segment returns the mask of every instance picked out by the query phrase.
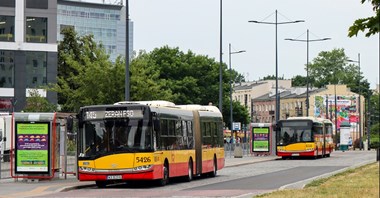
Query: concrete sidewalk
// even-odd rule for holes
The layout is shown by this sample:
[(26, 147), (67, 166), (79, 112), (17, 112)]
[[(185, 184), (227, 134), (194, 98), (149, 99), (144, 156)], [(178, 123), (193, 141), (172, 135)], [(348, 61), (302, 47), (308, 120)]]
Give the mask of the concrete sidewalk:
[[(57, 192), (67, 191), (73, 189), (95, 186), (95, 182), (82, 182), (78, 181), (74, 175), (67, 175), (66, 180), (62, 177), (50, 180), (31, 181), (20, 179), (17, 180), (12, 178), (10, 179), (0, 179), (0, 198), (16, 198), (25, 197), (40, 196), (49, 194)], [(278, 158), (277, 156), (245, 156), (238, 158), (227, 156), (225, 159), (225, 168), (261, 162), (265, 161), (274, 160)]]

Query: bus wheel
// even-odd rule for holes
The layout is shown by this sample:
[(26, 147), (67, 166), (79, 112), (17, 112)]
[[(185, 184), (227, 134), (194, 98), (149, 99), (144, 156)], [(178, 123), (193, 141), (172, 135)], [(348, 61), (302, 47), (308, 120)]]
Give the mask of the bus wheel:
[(188, 175), (185, 180), (187, 182), (191, 182), (189, 181), (193, 180), (193, 164), (191, 159), (188, 164)]
[(325, 155), (327, 156), (325, 157), (330, 157), (330, 153)]
[(96, 186), (99, 188), (105, 188), (107, 184), (107, 182), (105, 181), (96, 181)]
[(215, 157), (214, 156), (213, 165), (213, 169), (212, 173), (211, 171), (209, 175), (212, 177), (215, 177), (217, 174), (217, 162)]
[(169, 180), (169, 167), (167, 162), (165, 162), (163, 168), (163, 178), (159, 180), (159, 183), (157, 183), (161, 186), (166, 186), (164, 185), (168, 184)]

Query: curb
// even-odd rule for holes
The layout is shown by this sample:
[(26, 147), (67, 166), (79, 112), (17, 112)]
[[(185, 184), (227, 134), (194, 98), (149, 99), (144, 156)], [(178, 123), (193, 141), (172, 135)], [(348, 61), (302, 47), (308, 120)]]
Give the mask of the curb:
[(263, 162), (275, 160), (278, 158), (268, 158), (270, 159), (264, 158), (266, 159), (262, 159), (253, 161), (248, 161), (239, 163), (235, 163), (227, 165), (225, 165), (226, 169), (228, 167), (234, 167), (246, 165), (251, 164)]
[(54, 192), (66, 192), (71, 190), (80, 189), (94, 187), (97, 185), (95, 184), (82, 184), (84, 185), (69, 186), (63, 187), (59, 189), (58, 189)]

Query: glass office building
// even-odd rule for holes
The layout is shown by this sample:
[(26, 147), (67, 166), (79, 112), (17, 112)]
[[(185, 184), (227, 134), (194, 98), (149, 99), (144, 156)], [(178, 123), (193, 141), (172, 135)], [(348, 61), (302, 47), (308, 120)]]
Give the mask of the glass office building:
[[(59, 31), (67, 26), (72, 26), (79, 35), (84, 35), (93, 34), (96, 42), (101, 42), (105, 48), (106, 52), (109, 54), (112, 61), (116, 60), (117, 56), (120, 55), (125, 56), (126, 30), (125, 6), (120, 5), (97, 3), (81, 1), (67, 0), (58, 0), (57, 13), (57, 34), (58, 40), (62, 40), (63, 38)], [(130, 40), (129, 51), (132, 55), (133, 45), (133, 22), (130, 21), (130, 25), (129, 38)]]
[(57, 71), (57, 34), (56, 30), (57, 22), (57, 2), (49, 0), (1, 0), (0, 3), (0, 112), (22, 111), (26, 104), (26, 98), (30, 96), (31, 90), (36, 90), (41, 96), (46, 97), (49, 102), (57, 104), (57, 94), (42, 88), (50, 83), (56, 83)]
[[(37, 90), (40, 95), (47, 98), (50, 103), (57, 104), (57, 93), (49, 91), (43, 87), (49, 84), (57, 82), (57, 69), (58, 41), (63, 38), (59, 31), (66, 26), (73, 26), (80, 35), (93, 34), (96, 41), (102, 43), (106, 50), (110, 55), (110, 60), (115, 60), (119, 54), (125, 57), (126, 29), (125, 5), (118, 5), (86, 2), (78, 0), (0, 0), (0, 112), (6, 112), (19, 111), (23, 110), (26, 104), (26, 99), (30, 96), (31, 90)], [(132, 54), (133, 48), (133, 24), (130, 20), (129, 25), (129, 38), (130, 42), (129, 49), (130, 54)]]

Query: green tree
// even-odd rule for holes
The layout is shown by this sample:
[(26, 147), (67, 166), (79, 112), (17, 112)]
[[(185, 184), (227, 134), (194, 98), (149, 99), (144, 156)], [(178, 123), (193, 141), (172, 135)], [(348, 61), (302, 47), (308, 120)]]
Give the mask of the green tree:
[(241, 74), (236, 71), (237, 70), (232, 69), (231, 73), (228, 69), (228, 79), (229, 81), (231, 75), (232, 83), (238, 83), (245, 82), (245, 77)]
[[(292, 86), (296, 87), (305, 86), (306, 86), (307, 82), (307, 78), (303, 76), (299, 75), (297, 75), (291, 79), (292, 81)], [(310, 78), (309, 80), (309, 84), (311, 84), (310, 82)]]
[[(276, 76), (274, 75), (270, 75), (263, 77), (262, 81), (263, 80), (275, 80), (276, 78)], [(278, 76), (279, 81), (280, 80), (284, 80), (284, 77), (282, 77)]]
[(153, 62), (149, 53), (148, 55), (145, 51), (141, 51), (139, 55), (134, 59), (132, 61), (130, 65), (131, 76), (130, 80), (131, 88), (131, 100), (135, 101), (148, 100), (161, 100), (174, 101), (175, 97), (172, 93), (170, 89), (166, 89), (168, 81), (167, 79), (159, 79), (160, 71), (152, 65)]
[(365, 32), (365, 36), (368, 37), (377, 33), (379, 33), (380, 29), (380, 0), (361, 0), (362, 4), (366, 2), (366, 1), (371, 2), (375, 16), (364, 18), (356, 19), (352, 26), (349, 27), (348, 37), (358, 36), (356, 35), (360, 32), (359, 31)]
[[(158, 78), (160, 82), (158, 82), (162, 87), (163, 90), (169, 90), (173, 95), (173, 102), (177, 104), (206, 104), (213, 103), (214, 105), (218, 105), (219, 88), (219, 63), (213, 59), (206, 57), (208, 56), (197, 55), (190, 51), (186, 53), (179, 50), (179, 48), (171, 48), (167, 46), (154, 49), (149, 55), (150, 59), (149, 66), (158, 71), (159, 73)], [(229, 88), (229, 79), (227, 76), (227, 68), (225, 64), (223, 64), (223, 88), (224, 96), (228, 98)]]
[[(80, 48), (79, 37), (75, 31), (73, 27), (69, 27), (62, 29), (60, 33), (63, 35), (63, 40), (59, 42), (58, 47), (58, 64), (57, 85), (54, 90), (59, 92), (57, 93), (58, 97), (58, 103), (63, 105), (63, 112), (68, 110), (65, 105), (68, 101), (68, 98), (71, 91), (77, 89), (79, 86), (77, 82), (71, 79), (80, 73), (79, 68), (74, 67), (74, 66), (70, 60), (72, 59), (76, 60), (80, 60), (81, 53)], [(69, 57), (73, 56), (73, 58)]]
[(52, 86), (52, 90), (58, 92), (58, 103), (62, 105), (62, 111), (73, 112), (78, 111), (81, 106), (97, 104), (109, 104), (124, 99), (124, 72), (125, 70), (120, 56), (113, 65), (109, 60), (109, 56), (101, 44), (97, 44), (94, 40), (93, 35), (78, 36), (72, 28), (67, 28), (62, 31), (64, 38), (59, 44), (58, 63), (58, 75), (57, 84)]
[[(218, 106), (219, 94), (219, 70), (220, 64), (213, 59), (202, 55), (197, 55), (190, 51), (185, 53), (176, 48), (172, 48), (165, 46), (155, 49), (149, 53), (142, 51), (132, 59), (130, 66), (130, 91), (132, 100), (168, 100), (178, 104), (199, 104), (206, 105), (210, 103)], [(79, 107), (87, 105), (102, 104), (111, 104), (124, 99), (124, 88), (125, 60), (119, 56), (115, 63), (111, 63), (102, 45), (98, 45), (94, 40), (92, 35), (84, 36), (77, 36), (73, 29), (67, 29), (62, 33), (68, 37), (59, 44), (60, 49), (59, 56), (60, 61), (58, 83), (52, 88), (60, 94), (59, 103), (62, 104), (64, 111), (78, 111)], [(224, 63), (223, 66), (223, 103), (229, 99), (229, 81), (230, 73)], [(235, 79), (244, 80), (235, 70), (232, 74)], [(239, 105), (235, 111), (239, 113)], [(241, 116), (249, 115), (243, 113)]]
[(30, 96), (26, 98), (26, 105), (24, 109), (22, 110), (25, 112), (54, 112), (57, 110), (57, 106), (48, 102), (48, 100), (44, 97), (42, 97), (36, 89), (32, 89), (29, 93)]
[[(309, 64), (309, 75), (310, 79), (313, 79), (312, 86), (319, 87), (323, 87), (329, 84), (346, 84), (353, 92), (358, 93), (360, 88), (360, 93), (365, 95), (370, 92), (369, 88), (369, 84), (367, 80), (363, 78), (362, 73), (359, 74), (359, 70), (358, 65), (354, 64), (348, 64), (349, 59), (345, 54), (344, 49), (334, 49), (331, 51), (323, 51), (319, 53), (317, 57), (313, 59), (312, 63)], [(360, 80), (360, 86), (359, 83), (359, 78)]]
[[(250, 116), (249, 112), (247, 109), (247, 108), (240, 104), (241, 103), (237, 101), (233, 101), (232, 105), (233, 111), (233, 122), (239, 122), (243, 124), (249, 124), (250, 122), (249, 118)], [(223, 119), (226, 125), (226, 127), (231, 128), (231, 125), (230, 100), (225, 100), (223, 104)]]
[[(178, 104), (197, 104), (206, 105), (210, 103), (214, 105), (218, 106), (219, 96), (219, 70), (220, 64), (213, 59), (202, 55), (197, 55), (190, 51), (185, 53), (176, 48), (166, 46), (154, 49), (151, 53), (141, 52), (132, 60), (131, 67), (131, 84), (132, 88), (131, 97), (134, 100), (168, 100)], [(224, 121), (228, 120), (229, 111), (230, 77), (231, 74), (224, 63), (223, 65), (223, 109)], [(242, 110), (245, 108), (235, 104), (235, 101), (233, 107), (236, 113), (235, 120), (244, 123), (249, 119), (249, 113)], [(243, 80), (242, 76), (233, 70), (232, 73), (232, 79), (239, 80)]]
[(371, 121), (372, 125), (374, 125), (380, 123), (380, 98), (379, 93), (378, 93), (371, 95), (370, 100), (370, 112), (369, 110), (371, 117)]

